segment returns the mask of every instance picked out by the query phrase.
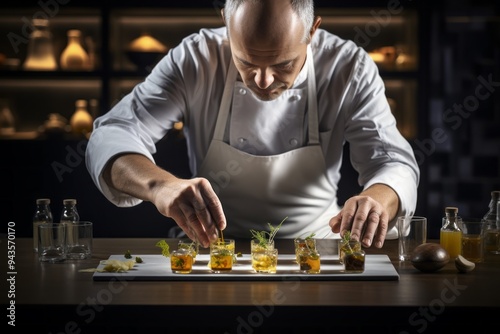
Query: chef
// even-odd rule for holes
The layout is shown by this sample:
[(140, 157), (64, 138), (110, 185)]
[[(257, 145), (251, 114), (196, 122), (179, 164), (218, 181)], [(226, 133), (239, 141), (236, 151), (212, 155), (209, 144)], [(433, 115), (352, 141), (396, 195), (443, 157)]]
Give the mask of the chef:
[[(320, 28), (321, 18), (314, 15), (313, 0), (227, 0), (222, 15), (226, 26), (214, 29), (204, 29), (187, 37), (161, 60), (149, 75), (107, 113), (96, 119), (86, 154), (87, 168), (100, 191), (116, 206), (132, 206), (144, 201), (151, 201), (162, 214), (173, 219), (187, 236), (205, 246), (217, 238), (217, 228), (232, 238), (251, 238), (250, 230), (268, 230), (268, 224), (276, 225), (286, 218), (277, 237), (292, 238), (313, 232), (318, 237), (335, 237), (348, 231), (366, 247), (382, 247), (385, 239), (397, 237), (395, 218), (400, 215), (411, 215), (415, 211), (419, 171), (411, 146), (399, 133), (385, 95), (384, 84), (374, 63), (363, 49)], [(192, 178), (182, 179), (158, 167), (154, 161), (155, 145), (176, 123), (183, 121)], [(363, 191), (339, 206), (336, 196), (345, 141), (350, 143), (352, 165), (358, 172)]]

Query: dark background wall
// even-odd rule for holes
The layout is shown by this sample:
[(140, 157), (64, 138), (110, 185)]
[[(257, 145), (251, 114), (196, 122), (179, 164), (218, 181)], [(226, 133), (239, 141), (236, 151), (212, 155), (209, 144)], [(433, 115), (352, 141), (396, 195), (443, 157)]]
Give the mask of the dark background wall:
[[(414, 149), (422, 172), (416, 214), (427, 216), (429, 220), (429, 237), (437, 238), (444, 206), (457, 206), (463, 216), (482, 216), (487, 210), (490, 191), (500, 189), (500, 7), (497, 1), (434, 1), (419, 7), (419, 35), (422, 58), (419, 71), (418, 106), (418, 136), (410, 141)], [(88, 175), (84, 161), (85, 139), (64, 139), (54, 137), (40, 140), (0, 140), (1, 159), (0, 168), (0, 219), (1, 223), (16, 222), (17, 237), (32, 236), (31, 218), (36, 198), (51, 197), (54, 216), (58, 220), (63, 198), (77, 198), (81, 218), (95, 222), (95, 237), (166, 237), (173, 222), (160, 214), (149, 202), (130, 208), (118, 208), (107, 201), (98, 191)], [(181, 133), (172, 132), (158, 144), (157, 164), (183, 177), (190, 177), (184, 142)], [(348, 197), (359, 191), (355, 173), (351, 168), (346, 155), (338, 202), (343, 203)], [(387, 1), (360, 1), (357, 6), (387, 6)], [(317, 1), (318, 6), (330, 6), (331, 1)], [(335, 5), (348, 7), (351, 3), (339, 1)], [(145, 1), (145, 5), (158, 5), (156, 1)], [(204, 5), (208, 2), (196, 1)], [(167, 160), (165, 156), (174, 157)]]

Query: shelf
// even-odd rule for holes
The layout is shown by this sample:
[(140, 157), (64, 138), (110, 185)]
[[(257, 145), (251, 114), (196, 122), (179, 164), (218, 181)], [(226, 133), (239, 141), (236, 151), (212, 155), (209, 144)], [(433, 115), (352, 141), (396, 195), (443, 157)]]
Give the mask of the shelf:
[(0, 77), (2, 81), (5, 79), (21, 79), (25, 80), (48, 79), (82, 79), (93, 78), (99, 80), (103, 75), (103, 71), (37, 71), (33, 71), (11, 70), (0, 70)]
[[(76, 0), (65, 6), (58, 6), (56, 15), (48, 15), (54, 43), (54, 52), (57, 61), (67, 42), (66, 32), (70, 29), (80, 29), (84, 37), (89, 37), (93, 40), (98, 63), (93, 71), (25, 71), (21, 68), (27, 52), (28, 29), (25, 25), (28, 20), (45, 9), (31, 5), (22, 7), (25, 1), (13, 5), (11, 9), (0, 14), (0, 34), (7, 36), (15, 34), (23, 41), (13, 47), (12, 43), (0, 43), (0, 52), (8, 58), (18, 58), (20, 64), (17, 69), (0, 68), (0, 99), (7, 100), (12, 109), (16, 119), (17, 130), (27, 134), (36, 131), (50, 113), (59, 113), (68, 120), (74, 110), (74, 104), (77, 99), (99, 99), (99, 106), (96, 116), (105, 112), (149, 74), (152, 68), (137, 68), (126, 55), (130, 42), (144, 33), (148, 33), (169, 48), (175, 47), (187, 36), (204, 28), (223, 27), (219, 3), (197, 2), (198, 9), (185, 8), (182, 3), (175, 7), (148, 0), (133, 5), (125, 4), (117, 1), (102, 3), (95, 1), (85, 2)], [(412, 6), (395, 15), (380, 17), (388, 5), (384, 2), (378, 2), (379, 7), (360, 5), (347, 6), (345, 2), (339, 2), (336, 8), (329, 8), (330, 3), (322, 2), (315, 7), (322, 20), (321, 27), (343, 38), (352, 40), (369, 52), (374, 52), (387, 50), (402, 53), (412, 60), (410, 66), (396, 67), (392, 59), (385, 59), (379, 64), (379, 72), (387, 85), (386, 91), (395, 115), (402, 132), (410, 139), (416, 134), (417, 94), (419, 87), (419, 75), (418, 10)], [(31, 136), (19, 135), (25, 139)]]

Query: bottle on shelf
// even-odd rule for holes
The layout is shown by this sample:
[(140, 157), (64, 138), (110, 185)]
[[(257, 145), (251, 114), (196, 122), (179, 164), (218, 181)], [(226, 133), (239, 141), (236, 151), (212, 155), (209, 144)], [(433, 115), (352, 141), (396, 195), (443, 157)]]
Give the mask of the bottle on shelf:
[(72, 132), (76, 134), (82, 134), (87, 136), (91, 133), (93, 126), (93, 119), (91, 115), (87, 109), (87, 101), (83, 99), (80, 99), (75, 102), (75, 111), (70, 119), (70, 124)]
[(5, 135), (10, 135), (14, 133), (15, 133), (15, 121), (14, 116), (10, 108), (8, 100), (4, 99), (0, 99), (0, 136)]
[(454, 259), (460, 255), (461, 255), (462, 241), (462, 232), (459, 226), (459, 222), (460, 218), (458, 215), (458, 207), (445, 207), (445, 217), (443, 217), (443, 222), (442, 227), (440, 231), (440, 245), (449, 253), (450, 259)]
[(482, 219), (485, 254), (486, 256), (492, 254), (500, 254), (500, 213), (498, 212), (500, 205), (500, 191), (492, 191), (488, 210)]
[(38, 227), (40, 224), (53, 223), (53, 218), (52, 213), (50, 207), (50, 199), (46, 198), (41, 198), (36, 200), (36, 209), (33, 218), (33, 248), (34, 252), (38, 252)]
[(72, 29), (67, 32), (68, 43), (66, 47), (63, 51), (60, 58), (60, 65), (63, 70), (90, 70), (90, 62), (89, 55), (83, 47), (81, 41), (81, 31), (76, 29)]
[(57, 70), (57, 64), (53, 50), (52, 34), (49, 29), (49, 21), (46, 19), (33, 19), (32, 22), (33, 30), (30, 35), (26, 60), (23, 65), (23, 70), (45, 71)]

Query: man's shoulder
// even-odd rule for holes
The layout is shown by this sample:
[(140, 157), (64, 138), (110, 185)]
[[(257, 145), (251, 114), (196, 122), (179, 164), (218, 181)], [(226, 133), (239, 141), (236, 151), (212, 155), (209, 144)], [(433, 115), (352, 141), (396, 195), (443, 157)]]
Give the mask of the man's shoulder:
[(346, 57), (353, 56), (360, 53), (358, 52), (363, 52), (363, 49), (357, 45), (354, 41), (347, 39), (342, 38), (324, 29), (318, 29), (313, 39), (312, 44), (313, 49), (316, 51), (317, 56), (322, 57), (330, 57), (334, 55)]
[(357, 45), (354, 41), (340, 37), (324, 29), (318, 29), (318, 30), (313, 39), (311, 45), (314, 56), (315, 65), (325, 68), (331, 67), (332, 71), (324, 71), (323, 73), (339, 72), (349, 73), (353, 71), (359, 70), (363, 73), (371, 72), (376, 70), (376, 65), (370, 58), (368, 54), (364, 48)]
[(210, 44), (214, 43), (219, 44), (227, 43), (227, 33), (226, 27), (219, 27), (215, 28), (203, 28), (198, 31), (187, 36), (183, 39), (182, 43), (199, 43), (201, 42)]

